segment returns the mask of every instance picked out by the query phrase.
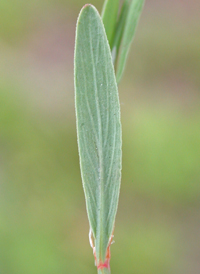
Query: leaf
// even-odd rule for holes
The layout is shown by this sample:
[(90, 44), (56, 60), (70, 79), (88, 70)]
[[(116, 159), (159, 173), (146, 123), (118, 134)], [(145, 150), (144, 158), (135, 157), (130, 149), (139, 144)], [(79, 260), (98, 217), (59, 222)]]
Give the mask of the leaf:
[(129, 8), (129, 0), (125, 0), (122, 6), (120, 13), (119, 18), (117, 22), (117, 23), (113, 40), (112, 47), (113, 64), (115, 64), (115, 62), (117, 59), (117, 58), (119, 51), (121, 41), (124, 29), (125, 23), (126, 23), (127, 15)]
[(112, 44), (115, 32), (115, 30), (117, 19), (119, 7), (119, 0), (106, 0), (104, 3), (103, 9), (102, 12), (102, 18), (103, 22), (106, 32), (110, 47), (112, 50)]
[(113, 231), (118, 202), (120, 188), (121, 174), (121, 159), (122, 155), (121, 146), (121, 134), (120, 109), (117, 86), (110, 49), (103, 24), (100, 16), (96, 9), (91, 5), (85, 5), (81, 11), (77, 23), (75, 53), (75, 101), (77, 124), (77, 131), (81, 173), (86, 202), (87, 212), (91, 229), (93, 234), (96, 251), (97, 263), (104, 262), (109, 241)]
[(130, 47), (132, 41), (135, 33), (137, 24), (144, 4), (144, 0), (133, 0), (130, 4), (129, 9), (127, 16), (126, 22), (124, 27), (122, 39), (121, 38), (120, 50), (118, 56), (116, 74), (117, 82), (118, 84), (120, 80), (124, 69), (127, 57)]

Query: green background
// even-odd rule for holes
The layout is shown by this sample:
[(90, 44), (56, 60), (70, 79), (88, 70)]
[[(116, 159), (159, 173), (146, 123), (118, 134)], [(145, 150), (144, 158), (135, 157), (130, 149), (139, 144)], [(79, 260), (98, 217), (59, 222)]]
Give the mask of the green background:
[[(0, 274), (31, 274), (96, 273), (92, 252), (88, 240), (89, 229), (79, 169), (75, 122), (73, 76), (73, 55), (76, 18), (85, 1), (43, 0), (26, 1), (22, 0), (1, 0), (0, 5), (0, 179)], [(147, 0), (139, 25), (123, 79), (119, 87), (122, 116), (123, 136), (123, 167), (121, 192), (115, 230), (115, 243), (111, 248), (111, 263), (112, 273), (141, 274), (187, 274), (198, 274), (200, 270), (199, 256), (200, 250), (200, 108), (200, 20), (198, 14), (200, 4), (196, 1), (171, 1)], [(100, 11), (104, 1), (96, 1), (92, 2)]]

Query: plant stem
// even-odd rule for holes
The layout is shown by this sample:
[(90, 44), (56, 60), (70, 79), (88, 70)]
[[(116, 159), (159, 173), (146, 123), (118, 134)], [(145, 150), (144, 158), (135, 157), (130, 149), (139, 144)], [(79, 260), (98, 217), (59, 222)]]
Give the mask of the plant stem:
[(98, 272), (98, 274), (111, 274), (110, 270), (107, 268), (102, 268), (104, 269), (99, 269)]

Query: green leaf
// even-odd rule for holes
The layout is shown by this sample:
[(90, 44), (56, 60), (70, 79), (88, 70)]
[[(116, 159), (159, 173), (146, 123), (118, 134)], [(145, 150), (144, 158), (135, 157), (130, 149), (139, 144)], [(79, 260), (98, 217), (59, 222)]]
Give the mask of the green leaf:
[(104, 3), (103, 9), (102, 12), (102, 18), (106, 32), (110, 47), (112, 50), (112, 44), (115, 32), (115, 30), (117, 19), (119, 7), (119, 0), (106, 0)]
[(115, 65), (115, 61), (117, 60), (118, 53), (119, 55), (119, 50), (122, 37), (124, 29), (124, 28), (126, 21), (129, 8), (129, 0), (125, 0), (122, 6), (120, 13), (119, 18), (117, 22), (117, 23), (113, 40), (112, 47), (112, 52), (113, 62)]
[(133, 39), (138, 21), (144, 4), (144, 0), (133, 0), (130, 4), (129, 8), (125, 25), (123, 31), (123, 35), (121, 40), (120, 49), (118, 56), (116, 74), (117, 82), (118, 84), (120, 80), (124, 69), (127, 57), (130, 47), (131, 43)]
[(86, 206), (90, 225), (93, 234), (95, 247), (96, 251), (97, 263), (104, 262), (109, 241), (113, 231), (118, 202), (121, 176), (121, 159), (122, 155), (121, 146), (121, 134), (120, 109), (117, 86), (110, 49), (103, 24), (100, 16), (96, 9), (91, 5), (85, 5), (81, 11), (77, 23), (75, 53), (75, 100), (77, 124), (77, 131), (81, 173), (86, 202)]

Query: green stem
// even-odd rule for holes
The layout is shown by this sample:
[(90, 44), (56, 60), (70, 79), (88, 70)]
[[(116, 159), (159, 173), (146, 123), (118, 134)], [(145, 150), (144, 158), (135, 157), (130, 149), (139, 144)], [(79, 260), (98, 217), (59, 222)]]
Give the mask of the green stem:
[(104, 269), (99, 269), (98, 272), (98, 274), (111, 274), (110, 270), (106, 268), (102, 268)]

